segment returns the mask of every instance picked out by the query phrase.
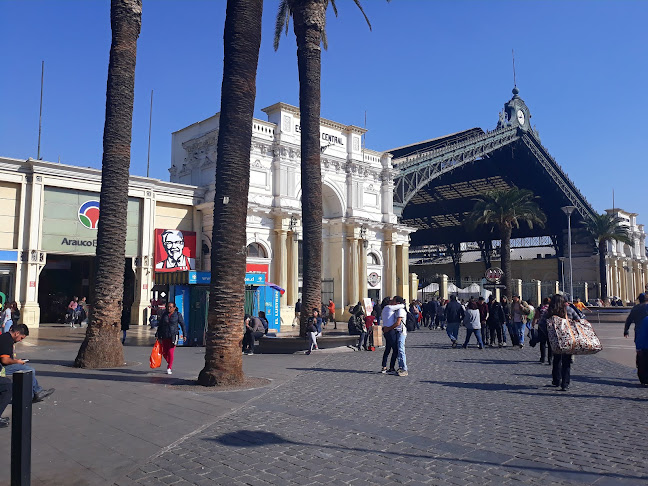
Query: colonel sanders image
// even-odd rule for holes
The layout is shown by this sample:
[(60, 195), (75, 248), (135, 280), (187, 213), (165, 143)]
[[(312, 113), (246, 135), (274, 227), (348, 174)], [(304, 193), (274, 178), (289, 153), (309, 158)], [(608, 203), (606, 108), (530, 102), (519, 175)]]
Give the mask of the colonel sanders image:
[(178, 230), (165, 230), (161, 235), (162, 244), (167, 254), (167, 259), (157, 262), (155, 268), (161, 269), (192, 270), (195, 266), (195, 259), (186, 257), (183, 253), (185, 245), (183, 233)]

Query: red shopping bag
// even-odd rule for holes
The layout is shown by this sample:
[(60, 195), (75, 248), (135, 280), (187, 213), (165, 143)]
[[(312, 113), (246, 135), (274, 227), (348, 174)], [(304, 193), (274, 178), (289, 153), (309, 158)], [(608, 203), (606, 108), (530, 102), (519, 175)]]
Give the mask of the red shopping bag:
[(153, 347), (150, 357), (150, 368), (157, 368), (161, 366), (162, 352), (162, 346), (159, 340), (156, 340), (155, 344)]

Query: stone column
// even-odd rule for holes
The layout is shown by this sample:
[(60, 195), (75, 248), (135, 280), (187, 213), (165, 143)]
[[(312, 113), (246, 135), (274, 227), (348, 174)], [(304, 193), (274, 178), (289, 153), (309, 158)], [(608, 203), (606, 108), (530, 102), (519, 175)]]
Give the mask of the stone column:
[(368, 297), (368, 293), (367, 266), (367, 250), (364, 246), (364, 240), (358, 240), (359, 260), (359, 289), (360, 299)]
[(555, 294), (559, 293), (560, 289), (560, 283), (559, 281), (555, 281), (554, 283), (553, 294)]
[(586, 281), (584, 284), (584, 302), (587, 302), (589, 299), (588, 284)]
[(408, 253), (409, 245), (396, 245), (396, 252), (397, 290), (397, 294), (401, 296), (406, 297), (409, 293), (409, 289), (408, 272), (409, 268)]
[(288, 306), (294, 306), (298, 298), (298, 234), (294, 231), (289, 233), (287, 237), (288, 251), (289, 257), (287, 291), (287, 302)]
[(418, 277), (416, 273), (410, 273), (409, 276), (409, 294), (408, 298), (408, 302), (411, 302), (418, 299), (417, 298), (418, 284), (419, 282)]
[(347, 274), (348, 278), (347, 301), (345, 305), (345, 309), (352, 305), (358, 304), (359, 296), (358, 250), (358, 240), (353, 235), (347, 238), (348, 245), (347, 258)]
[(26, 226), (23, 240), (22, 263), (22, 276), (25, 280), (26, 287), (24, 297), (24, 302), (20, 321), (30, 327), (39, 327), (40, 321), (40, 309), (38, 301), (39, 276), (46, 262), (46, 255), (39, 251), (39, 239), (43, 208), (44, 186), (41, 176), (34, 174), (31, 183), (23, 184), (20, 190), (26, 190), (25, 205)]
[(522, 280), (520, 279), (511, 279), (512, 290), (512, 294), (515, 295), (522, 296)]
[(386, 296), (392, 297), (397, 294), (396, 277), (396, 262), (395, 245), (390, 241), (385, 241), (384, 275), (386, 279), (385, 290)]
[(541, 303), (542, 299), (541, 288), (541, 281), (539, 280), (533, 280), (531, 281), (535, 284), (534, 292), (535, 297), (534, 298), (535, 302), (534, 303), (535, 307), (538, 307)]
[[(272, 278), (276, 284), (285, 289), (287, 286), (287, 268), (288, 264), (287, 255), (287, 231), (283, 229), (275, 229), (275, 239), (273, 251), (273, 274)], [(281, 299), (281, 307), (286, 307), (288, 304), (285, 299)]]
[(439, 295), (441, 299), (445, 299), (446, 301), (449, 297), (448, 292), (448, 276), (444, 274), (442, 274), (440, 279), (439, 286)]

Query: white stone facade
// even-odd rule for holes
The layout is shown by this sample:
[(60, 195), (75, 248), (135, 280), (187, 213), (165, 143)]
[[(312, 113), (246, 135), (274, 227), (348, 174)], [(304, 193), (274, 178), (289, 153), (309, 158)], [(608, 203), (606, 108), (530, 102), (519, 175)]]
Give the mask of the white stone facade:
[[(393, 169), (390, 154), (363, 148), (362, 135), (366, 132), (362, 128), (321, 119), (323, 222), (323, 270), (324, 288), (332, 291), (338, 318), (344, 318), (343, 311), (361, 298), (400, 294), (409, 297), (408, 272), (408, 257), (409, 235), (413, 229), (398, 224), (393, 211)], [(291, 323), (292, 315), (289, 311), (297, 300), (301, 281), (299, 274), (299, 242), (302, 238), (300, 218), (300, 114), (298, 108), (280, 102), (263, 110), (269, 121), (253, 119), (253, 129), (247, 234), (249, 243), (257, 243), (264, 251), (258, 256), (248, 258), (249, 271), (258, 271), (266, 265), (269, 279), (287, 290), (282, 300), (284, 326)], [(216, 115), (175, 132), (172, 139), (172, 164), (170, 171), (172, 182), (195, 185), (205, 189), (205, 203), (198, 207), (203, 213), (203, 242), (210, 247), (216, 154), (219, 119)], [(204, 259), (204, 270), (209, 269), (209, 260)]]
[(608, 275), (608, 293), (610, 297), (619, 297), (625, 302), (630, 302), (635, 300), (638, 294), (646, 290), (648, 271), (648, 259), (646, 255), (646, 235), (643, 224), (637, 224), (637, 213), (631, 213), (617, 208), (605, 210), (610, 214), (614, 213), (622, 220), (621, 225), (627, 228), (630, 237), (632, 241), (630, 245), (614, 240), (607, 242), (607, 248), (606, 263)]

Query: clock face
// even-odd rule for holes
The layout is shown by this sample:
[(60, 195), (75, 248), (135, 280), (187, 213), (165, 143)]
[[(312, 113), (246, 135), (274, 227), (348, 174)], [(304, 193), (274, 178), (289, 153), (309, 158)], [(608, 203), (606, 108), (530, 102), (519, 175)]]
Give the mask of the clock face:
[(520, 125), (524, 125), (525, 121), (525, 116), (523, 111), (522, 110), (518, 110), (517, 113), (517, 119)]

